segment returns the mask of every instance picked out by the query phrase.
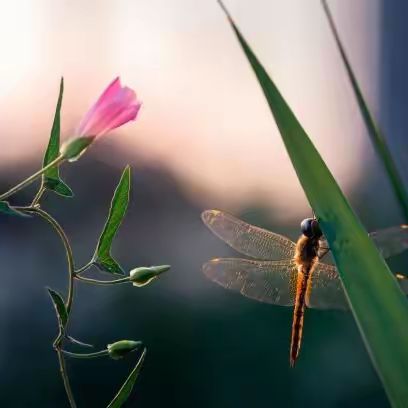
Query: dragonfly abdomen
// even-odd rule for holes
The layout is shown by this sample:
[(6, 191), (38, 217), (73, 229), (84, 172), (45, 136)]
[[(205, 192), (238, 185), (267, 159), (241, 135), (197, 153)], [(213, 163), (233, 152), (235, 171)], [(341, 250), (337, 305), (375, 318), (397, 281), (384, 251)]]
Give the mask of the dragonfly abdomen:
[(290, 353), (290, 366), (293, 367), (298, 357), (300, 349), (302, 337), (305, 303), (305, 298), (307, 286), (308, 276), (301, 271), (302, 267), (300, 265), (298, 275), (298, 281), (296, 295), (296, 301), (294, 309), (292, 328), (291, 340)]
[(296, 295), (292, 327), (290, 354), (290, 365), (293, 367), (298, 357), (301, 345), (304, 317), (305, 303), (309, 280), (313, 268), (318, 261), (317, 253), (318, 247), (318, 241), (307, 237), (303, 235), (298, 240), (295, 260), (298, 265), (298, 273)]

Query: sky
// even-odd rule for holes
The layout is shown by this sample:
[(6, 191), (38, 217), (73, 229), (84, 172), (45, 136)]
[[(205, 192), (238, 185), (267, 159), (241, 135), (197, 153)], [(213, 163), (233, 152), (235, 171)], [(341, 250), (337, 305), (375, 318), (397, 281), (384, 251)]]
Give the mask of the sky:
[[(260, 88), (217, 2), (206, 0), (91, 0), (85, 1), (18, 0), (11, 2), (1, 0), (0, 48), (3, 54), (0, 72), (1, 139), (0, 168), (14, 168), (21, 163), (27, 163), (34, 169), (39, 166), (48, 139), (55, 107), (60, 75), (66, 78), (62, 117), (62, 137), (70, 137), (82, 116), (112, 78), (119, 75), (124, 83), (136, 90), (144, 105), (137, 121), (108, 136), (101, 143), (114, 146), (127, 154), (132, 165), (161, 166), (177, 179), (186, 195), (197, 204), (233, 211), (245, 206), (260, 206), (284, 219), (298, 218), (309, 209)], [(226, 0), (225, 3), (245, 37), (283, 94), (345, 192), (351, 194), (358, 184), (366, 165), (374, 155), (339, 55), (337, 51), (319, 0), (256, 1)], [(343, 41), (363, 90), (373, 111), (378, 108), (378, 63), (379, 1), (331, 0), (330, 4)], [(101, 153), (100, 159), (121, 167), (112, 157)]]

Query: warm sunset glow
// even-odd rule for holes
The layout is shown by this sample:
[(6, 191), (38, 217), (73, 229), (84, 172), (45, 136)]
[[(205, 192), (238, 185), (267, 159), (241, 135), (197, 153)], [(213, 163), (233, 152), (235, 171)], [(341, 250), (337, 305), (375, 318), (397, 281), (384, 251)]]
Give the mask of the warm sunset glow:
[[(258, 204), (289, 217), (298, 217), (309, 209), (261, 91), (225, 19), (216, 2), (180, 0), (133, 1), (129, 0), (56, 3), (48, 0), (39, 5), (30, 0), (3, 3), (0, 43), (3, 51), (0, 81), (2, 112), (0, 119), (3, 147), (0, 152), (1, 165), (6, 166), (21, 160), (39, 160), (48, 136), (57, 95), (59, 76), (64, 75), (66, 86), (62, 114), (62, 137), (70, 136), (89, 105), (109, 79), (119, 74), (137, 93), (144, 104), (136, 124), (119, 130), (114, 143), (133, 153), (135, 162), (160, 163), (176, 176), (191, 198), (201, 204), (231, 209), (244, 205)], [(284, 2), (227, 2), (228, 7), (253, 48), (282, 92), (339, 182), (346, 191), (352, 189), (360, 174), (369, 142), (340, 59), (319, 3), (292, 0)], [(353, 3), (353, 14), (347, 4), (333, 3), (333, 10), (361, 83), (374, 109), (376, 97), (377, 60), (375, 25), (379, 4)], [(359, 28), (359, 35), (351, 38), (348, 29), (349, 24)], [(65, 16), (56, 28), (57, 15)], [(21, 120), (21, 110), (26, 111), (25, 120)]]

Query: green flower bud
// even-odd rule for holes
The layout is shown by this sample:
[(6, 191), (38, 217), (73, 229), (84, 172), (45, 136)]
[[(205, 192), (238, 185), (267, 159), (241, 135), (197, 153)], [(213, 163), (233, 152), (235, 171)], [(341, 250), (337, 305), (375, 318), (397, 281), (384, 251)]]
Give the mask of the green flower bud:
[(62, 145), (60, 149), (60, 154), (66, 159), (71, 162), (78, 160), (85, 152), (89, 146), (95, 138), (94, 136), (83, 136), (79, 137), (76, 137), (69, 139), (64, 143)]
[(140, 287), (148, 284), (158, 276), (163, 273), (170, 269), (170, 265), (161, 265), (159, 266), (145, 267), (141, 267), (134, 269), (130, 272), (130, 279), (134, 286)]
[(121, 340), (107, 346), (109, 356), (114, 359), (117, 360), (121, 359), (132, 352), (137, 350), (141, 347), (143, 343), (140, 341), (125, 340)]

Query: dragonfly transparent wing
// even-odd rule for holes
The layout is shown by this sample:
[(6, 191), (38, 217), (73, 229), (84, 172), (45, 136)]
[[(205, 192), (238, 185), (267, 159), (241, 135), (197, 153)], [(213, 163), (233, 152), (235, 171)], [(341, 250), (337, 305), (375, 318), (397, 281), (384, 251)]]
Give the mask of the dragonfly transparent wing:
[(327, 240), (323, 237), (319, 239), (319, 246), (317, 256), (318, 254), (319, 259), (330, 251), (330, 248)]
[[(250, 298), (267, 303), (285, 306), (293, 306), (296, 298), (297, 266), (293, 260), (279, 261), (261, 261), (233, 258), (218, 258), (203, 264), (203, 272), (210, 279), (224, 287), (238, 292)], [(341, 310), (349, 310), (349, 305), (339, 275), (335, 266), (322, 263), (318, 263), (313, 270), (309, 283), (306, 296), (306, 307), (324, 310), (334, 309)], [(408, 285), (406, 280), (398, 279), (404, 294), (408, 294)]]
[(345, 294), (340, 277), (335, 266), (322, 263), (318, 263), (312, 271), (312, 274), (309, 283), (306, 298), (306, 305), (311, 308), (324, 309), (334, 309), (345, 310), (349, 309), (348, 301)]
[(232, 258), (221, 258), (211, 260), (203, 265), (203, 271), (206, 276), (224, 287), (241, 293), (246, 296), (256, 300), (272, 304), (286, 306), (292, 306), (295, 302), (297, 273), (297, 265), (292, 261), (260, 261)]
[(393, 255), (395, 255), (403, 251), (408, 248), (408, 225), (401, 225), (401, 226), (385, 229), (373, 232), (369, 234), (372, 239), (382, 254), (385, 259)]
[[(306, 305), (311, 308), (324, 309), (334, 309), (345, 310), (349, 309), (348, 301), (342, 285), (341, 279), (335, 266), (322, 263), (318, 263), (312, 272), (311, 278), (308, 289), (306, 299)], [(396, 278), (403, 292), (407, 295), (408, 293), (408, 282), (405, 276), (396, 274)]]
[(294, 256), (296, 248), (296, 244), (285, 237), (251, 225), (236, 218), (226, 213), (216, 210), (208, 210), (201, 213), (202, 220), (211, 231), (237, 251), (248, 256), (259, 259), (268, 260), (290, 259)]
[[(407, 249), (408, 249), (408, 225), (400, 225), (402, 226), (393, 227), (369, 233), (370, 238), (371, 238), (379, 250), (382, 254), (384, 258), (387, 258), (400, 253)], [(320, 248), (328, 247), (328, 241), (323, 237), (320, 241)]]

